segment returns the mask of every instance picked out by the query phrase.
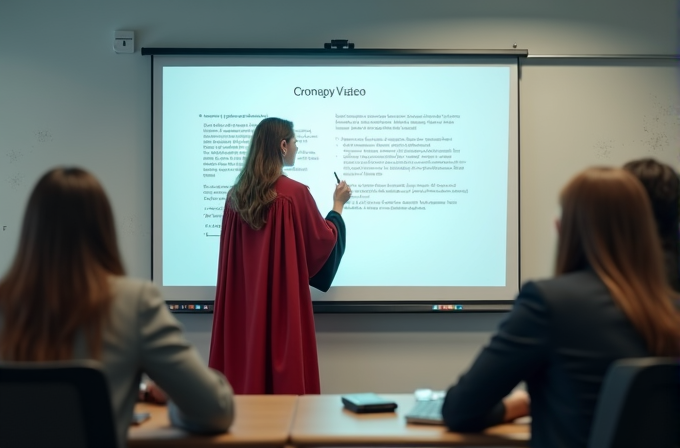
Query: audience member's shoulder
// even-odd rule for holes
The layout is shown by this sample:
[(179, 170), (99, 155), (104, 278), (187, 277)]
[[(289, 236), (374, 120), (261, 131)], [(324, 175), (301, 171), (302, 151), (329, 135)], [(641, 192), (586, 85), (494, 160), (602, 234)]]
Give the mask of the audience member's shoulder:
[(585, 269), (561, 275), (552, 278), (538, 281), (533, 284), (544, 300), (552, 302), (567, 299), (573, 304), (579, 301), (588, 301), (597, 296), (609, 296), (607, 288), (597, 275), (592, 269)]
[(120, 301), (137, 301), (150, 298), (160, 297), (160, 293), (157, 287), (151, 281), (143, 279), (121, 276), (116, 276), (111, 278), (112, 290), (115, 300)]
[(559, 275), (553, 277), (540, 280), (533, 282), (539, 287), (565, 287), (569, 288), (573, 285), (577, 285), (583, 282), (599, 282), (599, 279), (596, 274), (592, 269), (583, 269), (576, 271)]

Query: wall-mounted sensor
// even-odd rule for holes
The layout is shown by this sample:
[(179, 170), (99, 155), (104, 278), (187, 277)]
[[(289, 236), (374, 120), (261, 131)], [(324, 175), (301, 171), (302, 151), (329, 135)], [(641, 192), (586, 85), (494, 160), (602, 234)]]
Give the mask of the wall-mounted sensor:
[(116, 53), (134, 53), (134, 31), (115, 31), (114, 36), (114, 41), (113, 48)]

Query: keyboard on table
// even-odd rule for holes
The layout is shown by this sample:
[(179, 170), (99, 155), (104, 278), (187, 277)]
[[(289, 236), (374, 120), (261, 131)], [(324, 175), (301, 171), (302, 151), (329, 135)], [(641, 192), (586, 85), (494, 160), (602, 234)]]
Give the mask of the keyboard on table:
[(414, 406), (405, 416), (407, 423), (443, 425), (443, 421), (441, 412), (443, 401), (443, 397), (434, 399), (416, 401)]

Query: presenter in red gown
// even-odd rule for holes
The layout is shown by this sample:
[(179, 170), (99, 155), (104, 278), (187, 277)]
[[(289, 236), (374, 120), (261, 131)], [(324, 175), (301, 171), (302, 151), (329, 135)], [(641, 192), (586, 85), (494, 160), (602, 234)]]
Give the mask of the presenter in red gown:
[(282, 170), (284, 166), (294, 166), (297, 149), (296, 138), (291, 121), (271, 117), (261, 121), (254, 131), (244, 166), (227, 196), (223, 217), (213, 326), (209, 366), (226, 374), (236, 394), (320, 394), (320, 385), (310, 285), (323, 291), (329, 290), (345, 248), (345, 228), (341, 213), (352, 192), (344, 181), (338, 183), (333, 194), (334, 206), (325, 218), (320, 213), (308, 187), (285, 176)]

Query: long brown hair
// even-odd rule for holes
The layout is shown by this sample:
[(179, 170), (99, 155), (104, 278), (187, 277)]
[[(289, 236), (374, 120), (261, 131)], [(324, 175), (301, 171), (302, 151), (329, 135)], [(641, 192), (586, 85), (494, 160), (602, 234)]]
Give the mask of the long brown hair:
[(604, 283), (616, 302), (646, 342), (651, 354), (662, 356), (675, 356), (680, 354), (680, 316), (673, 307), (671, 299), (675, 297), (665, 278), (659, 239), (656, 229), (649, 200), (643, 187), (633, 175), (623, 169), (609, 168), (590, 168), (575, 176), (563, 189), (560, 196), (562, 211), (556, 268), (557, 275), (591, 267)]
[(242, 170), (228, 195), (227, 206), (231, 205), (248, 225), (255, 230), (262, 228), (266, 222), (268, 208), (277, 196), (273, 185), (282, 173), (283, 161), (280, 145), (283, 140), (289, 142), (294, 136), (293, 123), (279, 118), (271, 117), (261, 121), (256, 128), (252, 137), (249, 150)]
[(117, 244), (112, 211), (107, 197), (102, 187), (95, 177), (80, 168), (55, 168), (43, 175), (31, 193), (25, 213), (17, 252), (8, 272), (0, 283), (0, 310), (3, 320), (3, 327), (0, 336), (0, 355), (4, 360), (23, 361), (50, 361), (71, 359), (76, 335), (82, 331), (88, 342), (91, 356), (97, 358), (101, 355), (102, 333), (111, 303), (110, 275), (124, 275)]

